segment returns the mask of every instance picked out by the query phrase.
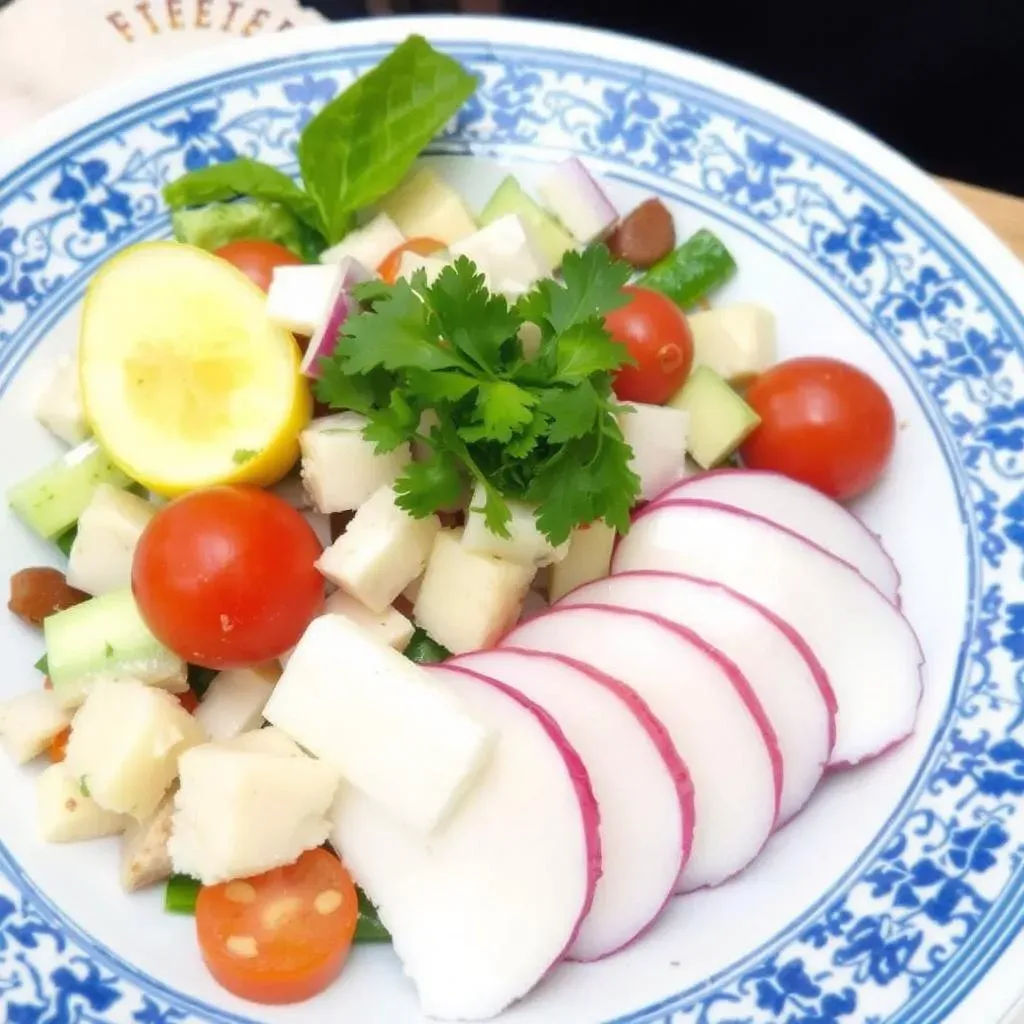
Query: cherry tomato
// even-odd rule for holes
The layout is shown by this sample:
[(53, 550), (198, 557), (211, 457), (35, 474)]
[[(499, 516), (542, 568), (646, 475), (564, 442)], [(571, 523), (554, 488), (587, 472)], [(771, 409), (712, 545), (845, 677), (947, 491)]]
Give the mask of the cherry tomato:
[(259, 240), (239, 240), (225, 245), (215, 250), (214, 254), (226, 260), (247, 276), (265, 292), (269, 291), (274, 267), (285, 265), (303, 265), (303, 260), (281, 245), (269, 241)]
[(156, 638), (188, 662), (219, 670), (270, 661), (294, 646), (323, 603), (324, 583), (313, 564), (323, 550), (313, 531), (301, 514), (277, 496), (250, 486), (222, 486), (186, 495), (160, 509), (143, 532), (133, 560), (132, 586), (141, 614)]
[(390, 252), (379, 265), (378, 272), (385, 282), (391, 284), (397, 279), (403, 254), (408, 252), (423, 256), (428, 256), (445, 248), (444, 243), (434, 238), (422, 236), (411, 238)]
[(753, 380), (744, 397), (761, 418), (761, 423), (739, 450), (744, 464), (752, 468), (776, 471), (803, 482), (840, 501), (852, 499), (876, 483), (890, 461), (895, 443), (896, 420), (891, 402), (879, 385), (863, 371), (843, 362), (825, 357), (806, 357), (784, 361)]
[(310, 998), (327, 988), (341, 970), (350, 950), (358, 918), (357, 894), (351, 877), (336, 856), (321, 848), (304, 852), (295, 864), (272, 870), (252, 878), (201, 888), (196, 902), (196, 929), (202, 957), (213, 978), (229, 991), (245, 999), (264, 1004), (296, 1003)]
[(53, 737), (48, 746), (48, 755), (51, 763), (58, 763), (63, 762), (65, 758), (67, 745), (70, 738), (70, 727), (66, 727)]
[(687, 378), (693, 362), (693, 343), (691, 331), (683, 314), (675, 304), (660, 292), (636, 286), (626, 286), (623, 290), (630, 298), (629, 303), (610, 313), (605, 320), (605, 326), (616, 340), (626, 345), (636, 364), (624, 366), (618, 371), (613, 385), (615, 393), (620, 400), (662, 405), (677, 392)]

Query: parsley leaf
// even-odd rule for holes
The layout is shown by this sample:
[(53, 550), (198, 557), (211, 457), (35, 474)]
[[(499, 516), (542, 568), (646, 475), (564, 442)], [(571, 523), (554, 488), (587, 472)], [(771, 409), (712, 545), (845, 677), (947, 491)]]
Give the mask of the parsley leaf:
[[(474, 486), (476, 507), (493, 533), (507, 537), (513, 499), (535, 504), (538, 526), (554, 544), (562, 543), (576, 526), (602, 519), (624, 532), (640, 483), (629, 467), (632, 452), (621, 435), (611, 376), (629, 358), (626, 348), (613, 340), (604, 327), (603, 313), (619, 306), (629, 269), (614, 262), (602, 245), (579, 254), (567, 256), (564, 282), (541, 281), (511, 309), (503, 296), (490, 293), (471, 261), (462, 257), (429, 284), (422, 272), (392, 285), (375, 284), (365, 298), (371, 306), (346, 320), (342, 344), (323, 363), (317, 396), (337, 408), (354, 408), (369, 418), (363, 435), (384, 452), (414, 438), (426, 443), (428, 455), (410, 464), (394, 484), (399, 506), (422, 518), (460, 499), (468, 482)], [(535, 358), (525, 360), (519, 334), (527, 322), (541, 331), (541, 347)]]

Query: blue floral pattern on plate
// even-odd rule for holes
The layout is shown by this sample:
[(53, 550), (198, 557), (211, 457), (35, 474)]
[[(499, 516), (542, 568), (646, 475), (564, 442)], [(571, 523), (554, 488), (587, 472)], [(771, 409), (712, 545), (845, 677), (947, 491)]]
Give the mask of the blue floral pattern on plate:
[[(663, 78), (644, 69), (529, 48), (454, 44), (450, 48), (480, 77), (481, 89), (435, 144), (435, 151), (514, 155), (579, 153), (608, 173), (667, 183), (758, 231), (842, 300), (900, 366), (928, 414), (961, 491), (973, 565), (967, 637), (950, 709), (920, 774), (884, 833), (827, 897), (760, 949), (704, 983), (621, 1020), (667, 1024), (825, 1024), (934, 1021), (952, 1008), (1022, 925), (1024, 747), (1014, 736), (1024, 720), (1024, 600), (1020, 583), (1024, 561), (1024, 426), (1022, 318), (983, 271), (924, 212), (849, 159), (783, 121), (682, 80)], [(0, 183), (0, 374), (6, 377), (112, 249), (168, 229), (158, 187), (183, 171), (244, 154), (293, 170), (296, 135), (315, 110), (383, 54), (380, 46), (282, 58), (185, 86), (122, 112), (62, 143)], [(65, 1024), (100, 1021), (172, 1024), (242, 1020), (172, 992), (96, 946), (43, 900), (0, 846), (0, 998), (8, 1024)]]

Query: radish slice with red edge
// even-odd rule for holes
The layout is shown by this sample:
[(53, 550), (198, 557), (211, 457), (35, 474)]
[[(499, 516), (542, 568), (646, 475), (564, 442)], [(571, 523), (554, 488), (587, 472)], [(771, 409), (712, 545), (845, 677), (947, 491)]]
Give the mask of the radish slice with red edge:
[(723, 882), (754, 860), (774, 828), (782, 784), (782, 763), (774, 733), (750, 686), (734, 665), (691, 632), (654, 615), (620, 607), (582, 606), (555, 608), (516, 627), (499, 645), (544, 651), (572, 658), (614, 677), (636, 692), (666, 728), (678, 754), (689, 770), (694, 787), (695, 825), (691, 855), (676, 885), (677, 893)]
[(693, 794), (689, 776), (664, 728), (636, 693), (618, 681), (571, 660), (527, 650), (508, 648), (464, 654), (446, 663), (446, 668), (480, 674), (518, 691), (551, 714), (584, 762), (599, 806), (603, 873), (597, 886), (593, 904), (568, 955), (573, 960), (595, 960), (615, 952), (634, 940), (654, 921), (672, 894), (690, 847), (693, 831)]
[(586, 604), (617, 606), (651, 612), (689, 628), (735, 663), (747, 679), (767, 713), (777, 737), (785, 768), (778, 825), (790, 820), (807, 802), (820, 780), (834, 745), (836, 702), (824, 670), (798, 632), (763, 607), (720, 584), (675, 573), (647, 570), (625, 573), (583, 585), (560, 600), (559, 607)]
[(656, 498), (653, 504), (676, 500), (709, 500), (762, 516), (805, 537), (854, 567), (894, 603), (899, 605), (900, 576), (894, 563), (877, 536), (847, 508), (811, 487), (774, 472), (739, 469), (723, 469), (696, 475), (673, 485)]
[(837, 701), (836, 739), (829, 765), (854, 764), (888, 750), (912, 732), (922, 691), (923, 652), (911, 625), (895, 606), (856, 569), (800, 535), (761, 516), (708, 500), (669, 500), (652, 505), (639, 514), (613, 556), (612, 573), (654, 568), (681, 572), (722, 583), (766, 607), (799, 632), (826, 671)]
[(300, 365), (300, 374), (317, 380), (321, 374), (320, 360), (334, 355), (339, 339), (339, 333), (351, 313), (359, 311), (359, 303), (351, 296), (350, 291), (354, 286), (370, 279), (371, 273), (351, 257), (345, 257), (339, 265), (339, 273), (327, 316), (311, 337)]
[(418, 992), (424, 1014), (445, 1019), (482, 1020), (495, 1016), (532, 989), (570, 948), (591, 905), (601, 870), (598, 810), (584, 765), (550, 715), (522, 694), (494, 680), (474, 677), (438, 665), (426, 669), (500, 737), (476, 782), (449, 820), (428, 836), (412, 832), (353, 786), (343, 785), (338, 798), (332, 843), (392, 935), (393, 947)]

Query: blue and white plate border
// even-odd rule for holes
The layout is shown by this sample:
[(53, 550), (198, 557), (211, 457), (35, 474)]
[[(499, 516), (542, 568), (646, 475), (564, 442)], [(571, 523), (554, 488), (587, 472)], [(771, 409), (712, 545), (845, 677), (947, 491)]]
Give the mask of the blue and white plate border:
[[(929, 1024), (948, 1015), (982, 979), (1024, 925), (1023, 825), (1009, 826), (1024, 790), (1024, 747), (1012, 738), (1024, 712), (1024, 601), (1022, 594), (1024, 402), (1024, 273), (1015, 259), (977, 222), (926, 177), (884, 146), (812, 104), (713, 62), (602, 33), (526, 22), (435, 18), (359, 22), (251, 41), (181, 61), (172, 69), (67, 107), (33, 133), (0, 181), (0, 390), (110, 249), (157, 229), (153, 184), (179, 171), (184, 153), (201, 162), (248, 150), (230, 140), (231, 102), (245, 96), (256, 113), (282, 110), (253, 102), (279, 88), (290, 117), (268, 117), (252, 136), (261, 155), (287, 167), (295, 126), (330, 95), (329, 79), (370, 65), (407, 32), (420, 30), (485, 75), (479, 97), (436, 148), (488, 152), (573, 151), (677, 193), (763, 238), (813, 276), (875, 335), (908, 381), (936, 433), (959, 492), (967, 536), (970, 598), (957, 684), (921, 770), (889, 822), (835, 887), (763, 947), (693, 988), (619, 1020), (809, 1024), (891, 1020)], [(12, 1022), (71, 1020), (74, 1008), (101, 1015), (117, 1005), (140, 1024), (249, 1020), (197, 1002), (142, 974), (65, 919), (0, 844), (0, 975), (0, 1002)], [(119, 134), (159, 124), (168, 142), (164, 159), (114, 160)], [(40, 200), (66, 207), (41, 228), (20, 213)], [(945, 819), (927, 804), (947, 807)]]

